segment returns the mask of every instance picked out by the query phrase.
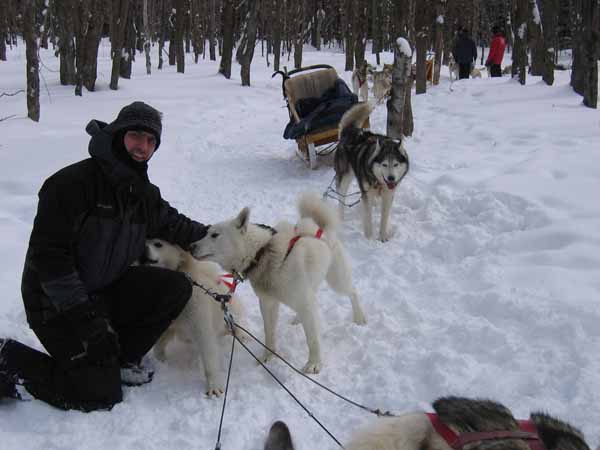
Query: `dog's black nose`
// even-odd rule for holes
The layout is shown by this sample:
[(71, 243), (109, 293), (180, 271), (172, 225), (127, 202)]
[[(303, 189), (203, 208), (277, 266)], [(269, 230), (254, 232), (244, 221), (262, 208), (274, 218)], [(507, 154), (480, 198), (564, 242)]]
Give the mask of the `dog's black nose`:
[(387, 177), (387, 180), (391, 182), (394, 182), (395, 180), (395, 176), (391, 175)]

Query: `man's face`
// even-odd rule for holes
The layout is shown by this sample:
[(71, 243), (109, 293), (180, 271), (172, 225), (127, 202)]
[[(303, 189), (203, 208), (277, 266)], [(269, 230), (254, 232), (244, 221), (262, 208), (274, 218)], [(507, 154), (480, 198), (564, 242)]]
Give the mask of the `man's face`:
[(137, 162), (144, 162), (149, 160), (152, 156), (156, 147), (156, 139), (153, 134), (145, 131), (137, 130), (130, 130), (125, 133), (124, 138), (124, 145), (128, 153), (133, 160)]

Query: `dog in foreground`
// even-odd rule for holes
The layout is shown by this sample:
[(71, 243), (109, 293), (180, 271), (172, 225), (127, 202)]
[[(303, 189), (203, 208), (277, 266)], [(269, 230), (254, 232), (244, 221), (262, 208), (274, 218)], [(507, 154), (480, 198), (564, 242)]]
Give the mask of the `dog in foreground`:
[[(220, 396), (223, 392), (223, 379), (220, 368), (220, 352), (218, 339), (229, 332), (226, 326), (220, 304), (199, 287), (194, 285), (192, 297), (181, 313), (155, 344), (154, 353), (157, 358), (162, 361), (166, 361), (166, 350), (169, 343), (176, 338), (190, 344), (190, 349), (196, 360), (202, 363), (207, 383), (206, 392), (208, 396)], [(192, 280), (214, 293), (226, 294), (229, 289), (220, 281), (220, 271), (216, 264), (209, 262), (197, 261), (190, 254), (179, 247), (158, 239), (147, 240), (143, 263), (186, 273)], [(238, 322), (243, 322), (243, 309), (239, 300), (234, 295), (229, 303), (229, 310)]]
[[(191, 253), (198, 260), (216, 262), (227, 271), (236, 272), (249, 279), (253, 289), (259, 299), (264, 325), (265, 345), (276, 352), (275, 332), (278, 318), (279, 306), (282, 302), (296, 312), (298, 321), (302, 324), (309, 349), (308, 361), (303, 370), (308, 373), (318, 373), (322, 366), (319, 324), (319, 315), (316, 296), (320, 284), (325, 280), (334, 291), (348, 296), (352, 302), (353, 321), (358, 324), (367, 323), (357, 293), (352, 283), (351, 268), (344, 247), (337, 237), (338, 220), (334, 210), (324, 203), (317, 194), (303, 194), (300, 199), (298, 207), (301, 219), (296, 227), (289, 222), (280, 222), (275, 228), (250, 222), (250, 210), (245, 208), (233, 219), (209, 226), (207, 236), (189, 246)], [(273, 355), (265, 349), (264, 360), (270, 359)]]
[[(365, 236), (369, 239), (373, 239), (372, 209), (376, 199), (380, 196), (382, 205), (379, 239), (384, 242), (390, 239), (391, 234), (388, 228), (391, 209), (396, 188), (409, 170), (409, 162), (407, 153), (400, 140), (363, 130), (360, 126), (370, 114), (373, 108), (367, 103), (359, 103), (346, 112), (339, 123), (339, 141), (334, 160), (336, 190), (343, 198), (347, 193), (353, 178), (357, 181), (360, 190), (363, 215), (363, 224)], [(344, 205), (340, 202), (340, 217), (344, 215)]]
[[(457, 397), (446, 397), (436, 400), (433, 404), (434, 413), (412, 413), (393, 418), (378, 419), (376, 425), (365, 429), (343, 447), (347, 450), (536, 450), (590, 450), (581, 432), (567, 423), (542, 412), (533, 412), (528, 420), (516, 420), (508, 409), (501, 404), (488, 400), (472, 399)], [(263, 450), (294, 450), (293, 440), (289, 430), (285, 423), (279, 421), (272, 425)]]

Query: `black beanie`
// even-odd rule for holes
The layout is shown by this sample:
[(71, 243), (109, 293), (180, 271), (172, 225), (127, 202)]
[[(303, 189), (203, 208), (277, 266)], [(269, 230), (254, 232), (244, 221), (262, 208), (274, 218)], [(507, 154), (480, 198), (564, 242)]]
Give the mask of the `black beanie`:
[(105, 128), (105, 131), (115, 135), (120, 132), (125, 132), (129, 130), (142, 130), (152, 133), (156, 139), (156, 145), (155, 150), (159, 148), (161, 138), (162, 124), (161, 120), (162, 114), (157, 110), (151, 106), (141, 101), (136, 101), (122, 108), (116, 119)]

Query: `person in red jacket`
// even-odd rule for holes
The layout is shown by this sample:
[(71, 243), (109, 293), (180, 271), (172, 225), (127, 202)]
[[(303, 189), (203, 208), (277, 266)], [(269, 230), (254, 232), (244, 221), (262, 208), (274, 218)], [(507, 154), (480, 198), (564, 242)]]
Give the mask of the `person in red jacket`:
[(502, 72), (501, 63), (502, 63), (506, 45), (506, 41), (500, 27), (496, 26), (492, 27), (493, 37), (491, 42), (490, 51), (486, 63), (486, 65), (489, 69), (491, 77), (502, 77)]

